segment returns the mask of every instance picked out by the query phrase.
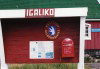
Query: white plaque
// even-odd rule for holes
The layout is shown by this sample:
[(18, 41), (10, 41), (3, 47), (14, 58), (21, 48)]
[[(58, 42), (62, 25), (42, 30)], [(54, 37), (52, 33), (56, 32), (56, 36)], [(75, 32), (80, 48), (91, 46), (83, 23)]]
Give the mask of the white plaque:
[(54, 57), (54, 42), (52, 41), (30, 41), (30, 53), (29, 51), (30, 55), (30, 59), (53, 59)]

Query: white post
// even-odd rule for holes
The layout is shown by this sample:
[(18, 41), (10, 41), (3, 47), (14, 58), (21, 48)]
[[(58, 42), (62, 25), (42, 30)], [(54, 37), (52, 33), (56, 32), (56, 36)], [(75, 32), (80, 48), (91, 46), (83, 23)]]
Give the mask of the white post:
[(8, 67), (6, 63), (5, 62), (5, 55), (4, 51), (3, 38), (2, 31), (1, 20), (0, 21), (0, 53), (1, 65), (1, 69), (8, 69)]
[(78, 69), (84, 69), (84, 55), (85, 43), (85, 21), (86, 17), (84, 16), (82, 17), (80, 17), (80, 43), (79, 54), (79, 58)]

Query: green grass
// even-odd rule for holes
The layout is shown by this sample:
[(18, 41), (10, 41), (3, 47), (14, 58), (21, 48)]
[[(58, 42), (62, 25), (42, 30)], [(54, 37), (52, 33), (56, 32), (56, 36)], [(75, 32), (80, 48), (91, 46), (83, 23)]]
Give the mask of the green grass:
[[(9, 69), (77, 69), (77, 64), (9, 64), (8, 67), (9, 65)], [(86, 63), (85, 65), (85, 69), (91, 69), (91, 67), (89, 67)]]
[(77, 64), (11, 64), (13, 65), (9, 65), (9, 69), (77, 69)]

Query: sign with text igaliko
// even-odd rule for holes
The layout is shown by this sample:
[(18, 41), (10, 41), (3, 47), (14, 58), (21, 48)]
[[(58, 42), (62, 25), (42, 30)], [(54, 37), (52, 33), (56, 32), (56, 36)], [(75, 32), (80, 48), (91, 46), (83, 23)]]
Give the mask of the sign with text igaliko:
[(54, 17), (55, 13), (55, 9), (53, 8), (43, 8), (45, 9), (41, 8), (43, 9), (26, 9), (25, 17), (28, 18), (33, 18), (40, 17), (38, 18), (43, 17)]

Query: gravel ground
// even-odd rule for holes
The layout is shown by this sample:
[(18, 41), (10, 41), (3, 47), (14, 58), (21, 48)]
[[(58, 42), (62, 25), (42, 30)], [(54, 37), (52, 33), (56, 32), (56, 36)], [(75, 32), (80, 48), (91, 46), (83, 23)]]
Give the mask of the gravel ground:
[(92, 69), (100, 69), (100, 63), (86, 63), (85, 65), (91, 68)]

